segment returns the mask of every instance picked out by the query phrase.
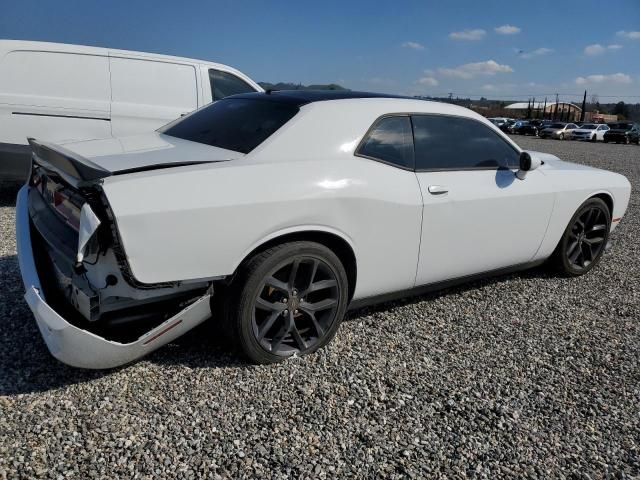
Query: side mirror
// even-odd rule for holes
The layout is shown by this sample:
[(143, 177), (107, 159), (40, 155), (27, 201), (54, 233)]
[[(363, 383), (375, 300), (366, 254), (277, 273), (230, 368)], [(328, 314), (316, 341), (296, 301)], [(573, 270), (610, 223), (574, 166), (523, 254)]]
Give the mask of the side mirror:
[(524, 151), (520, 154), (519, 163), (519, 169), (516, 173), (516, 177), (521, 180), (525, 179), (528, 172), (534, 170), (540, 166), (542, 162), (536, 155), (532, 156), (529, 152)]

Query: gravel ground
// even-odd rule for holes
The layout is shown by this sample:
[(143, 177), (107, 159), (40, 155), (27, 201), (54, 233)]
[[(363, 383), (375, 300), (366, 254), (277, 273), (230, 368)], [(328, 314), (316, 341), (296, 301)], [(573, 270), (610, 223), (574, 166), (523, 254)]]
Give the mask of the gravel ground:
[(71, 369), (50, 357), (23, 299), (14, 244), (14, 189), (2, 187), (0, 207), (0, 478), (33, 477), (68, 478), (221, 478), (449, 477), (624, 478), (640, 477), (640, 245), (640, 147), (515, 138), (523, 147), (554, 153), (563, 158), (624, 173), (635, 188), (627, 214), (613, 237), (613, 247), (596, 270), (579, 279), (556, 278), (542, 269), (480, 282), (446, 291), (352, 313), (329, 348), (315, 355), (274, 366), (251, 366), (237, 359), (207, 325), (131, 366), (101, 373)]

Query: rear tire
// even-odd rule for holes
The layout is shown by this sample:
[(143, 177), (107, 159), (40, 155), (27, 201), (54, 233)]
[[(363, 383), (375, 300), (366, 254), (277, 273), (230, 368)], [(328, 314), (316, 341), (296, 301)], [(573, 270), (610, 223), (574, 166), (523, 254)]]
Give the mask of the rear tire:
[(579, 276), (585, 274), (598, 264), (603, 254), (608, 240), (611, 223), (611, 215), (605, 202), (599, 198), (591, 198), (584, 202), (571, 219), (559, 243), (550, 260), (551, 265), (560, 273), (567, 276)]
[(348, 281), (345, 269), (338, 257), (329, 248), (314, 242), (298, 241), (272, 247), (252, 257), (241, 266), (224, 301), (224, 316), (227, 330), (237, 347), (253, 362), (263, 364), (276, 363), (294, 355), (307, 355), (324, 346), (333, 339), (346, 312), (348, 301)]

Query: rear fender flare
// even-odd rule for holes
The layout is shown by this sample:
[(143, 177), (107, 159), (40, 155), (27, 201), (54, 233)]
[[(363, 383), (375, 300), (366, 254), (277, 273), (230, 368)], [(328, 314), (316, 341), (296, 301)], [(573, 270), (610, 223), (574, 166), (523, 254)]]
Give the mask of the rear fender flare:
[(352, 250), (357, 264), (358, 257), (354, 242), (349, 235), (342, 231), (334, 228), (323, 225), (296, 225), (274, 231), (264, 236), (249, 246), (243, 253), (233, 266), (233, 272), (237, 271), (238, 267), (257, 249), (268, 242), (287, 235), (294, 234), (300, 234), (317, 232), (328, 233), (337, 236), (346, 242)]

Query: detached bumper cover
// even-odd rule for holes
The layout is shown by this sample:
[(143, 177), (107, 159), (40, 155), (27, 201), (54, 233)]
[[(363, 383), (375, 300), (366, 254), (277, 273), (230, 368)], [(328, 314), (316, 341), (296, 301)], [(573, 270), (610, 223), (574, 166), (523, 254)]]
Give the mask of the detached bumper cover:
[(94, 369), (101, 369), (117, 367), (138, 359), (177, 338), (204, 321), (211, 316), (209, 293), (202, 297), (169, 319), (131, 343), (120, 343), (108, 340), (69, 323), (46, 303), (33, 257), (28, 210), (28, 193), (30, 187), (24, 186), (19, 192), (16, 207), (16, 230), (19, 265), (26, 292), (25, 298), (34, 315), (43, 338), (51, 354), (62, 362), (75, 367)]

